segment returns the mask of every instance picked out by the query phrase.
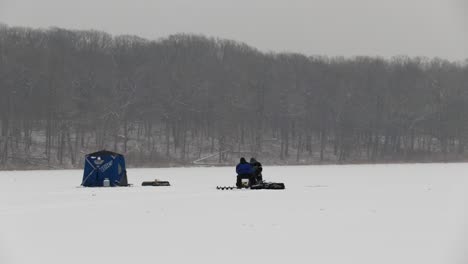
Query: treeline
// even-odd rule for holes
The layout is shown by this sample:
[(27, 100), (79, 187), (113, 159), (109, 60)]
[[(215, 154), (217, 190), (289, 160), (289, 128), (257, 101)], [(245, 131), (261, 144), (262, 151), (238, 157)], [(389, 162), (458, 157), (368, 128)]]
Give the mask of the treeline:
[(132, 36), (113, 36), (99, 31), (71, 31), (57, 28), (42, 30), (0, 25), (0, 167), (81, 167), (83, 154), (100, 149), (112, 150), (126, 154), (131, 166), (148, 165), (187, 164), (208, 155), (217, 153), (210, 162), (230, 162), (242, 155), (258, 157), (270, 163), (294, 163), (298, 164), (352, 162), (451, 161), (466, 159), (465, 146), (468, 141), (468, 64), (438, 59), (399, 57), (388, 59), (372, 57), (334, 58), (286, 53), (263, 53), (249, 46), (234, 41), (181, 34), (154, 41)]

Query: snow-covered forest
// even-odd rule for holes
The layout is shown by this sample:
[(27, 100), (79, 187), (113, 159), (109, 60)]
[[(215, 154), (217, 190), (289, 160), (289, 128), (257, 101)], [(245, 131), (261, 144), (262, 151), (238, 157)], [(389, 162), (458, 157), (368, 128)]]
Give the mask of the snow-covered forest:
[(373, 57), (330, 57), (285, 53), (266, 53), (239, 42), (196, 35), (175, 35), (154, 41), (132, 36), (113, 36), (99, 31), (75, 31), (56, 28), (43, 30), (0, 25), (0, 168), (58, 168), (81, 167), (83, 154), (100, 149), (107, 149), (125, 154), (130, 166), (158, 166), (188, 164), (210, 155), (214, 156), (201, 162), (230, 163), (241, 155), (260, 157), (265, 163), (288, 164), (430, 161), (459, 161), (468, 159), (465, 149), (468, 139), (468, 67), (466, 62), (454, 62), (436, 58), (413, 58), (401, 56), (388, 59)]

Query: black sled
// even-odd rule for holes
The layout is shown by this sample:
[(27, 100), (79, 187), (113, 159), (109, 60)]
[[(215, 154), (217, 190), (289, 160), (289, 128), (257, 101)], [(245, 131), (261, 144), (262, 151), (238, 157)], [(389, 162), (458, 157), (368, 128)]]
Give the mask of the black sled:
[(146, 181), (142, 182), (142, 186), (170, 186), (170, 183), (167, 181), (162, 181), (155, 179), (157, 180), (151, 181)]
[(285, 185), (284, 183), (268, 182), (259, 182), (261, 183), (254, 184), (249, 188), (252, 189), (256, 189), (256, 190), (260, 189), (264, 189), (279, 190), (285, 189)]

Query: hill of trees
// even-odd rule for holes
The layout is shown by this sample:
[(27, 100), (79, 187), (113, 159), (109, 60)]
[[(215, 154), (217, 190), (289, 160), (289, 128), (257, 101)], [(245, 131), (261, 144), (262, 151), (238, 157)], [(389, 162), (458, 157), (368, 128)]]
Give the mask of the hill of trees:
[(74, 31), (56, 28), (43, 30), (0, 25), (0, 168), (39, 168), (82, 167), (84, 153), (104, 149), (124, 153), (130, 166), (161, 166), (190, 163), (206, 156), (214, 156), (201, 162), (233, 164), (241, 155), (254, 156), (267, 163), (292, 164), (375, 162), (403, 162), (462, 161), (468, 159), (464, 149), (468, 141), (468, 67), (466, 62), (453, 62), (436, 58), (413, 58), (402, 56), (386, 59), (375, 57), (338, 57), (308, 56), (290, 53), (264, 53), (239, 42), (196, 35), (179, 34), (152, 41), (133, 36), (113, 36), (99, 31)]

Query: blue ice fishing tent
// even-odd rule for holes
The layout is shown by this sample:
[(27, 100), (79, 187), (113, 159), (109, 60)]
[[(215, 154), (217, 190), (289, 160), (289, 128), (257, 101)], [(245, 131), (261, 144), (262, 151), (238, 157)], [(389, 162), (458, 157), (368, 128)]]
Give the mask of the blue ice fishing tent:
[(99, 187), (104, 185), (104, 180), (107, 179), (109, 180), (110, 186), (128, 186), (128, 183), (125, 165), (125, 161), (123, 155), (109, 151), (103, 150), (93, 153), (89, 154), (85, 156), (85, 161), (83, 178), (81, 186), (92, 187)]

